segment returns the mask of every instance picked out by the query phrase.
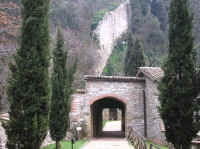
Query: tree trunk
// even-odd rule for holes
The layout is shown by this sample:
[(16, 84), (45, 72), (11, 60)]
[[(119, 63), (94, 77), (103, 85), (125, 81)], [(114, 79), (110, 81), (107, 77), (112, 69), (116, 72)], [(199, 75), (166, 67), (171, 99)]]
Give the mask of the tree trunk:
[(191, 147), (191, 145), (189, 144), (183, 144), (182, 147), (182, 149), (190, 149)]
[(190, 149), (191, 147), (190, 142), (189, 144), (185, 143), (186, 144), (178, 144), (174, 145), (174, 149)]
[(59, 149), (59, 141), (56, 141), (56, 149)]

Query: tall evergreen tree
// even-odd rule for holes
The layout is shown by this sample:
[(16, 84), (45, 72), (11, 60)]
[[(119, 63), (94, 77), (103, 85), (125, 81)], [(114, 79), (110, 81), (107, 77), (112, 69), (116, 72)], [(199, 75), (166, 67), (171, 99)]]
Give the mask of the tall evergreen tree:
[(128, 47), (126, 55), (125, 62), (124, 71), (126, 76), (135, 76), (137, 72), (139, 66), (140, 67), (145, 65), (143, 50), (142, 44), (141, 44), (140, 40), (137, 39), (134, 45), (133, 42), (133, 37), (131, 33), (128, 36)]
[(49, 59), (49, 31), (48, 22), (49, 0), (21, 0), (22, 6), (22, 20), (21, 40), (20, 47), (17, 51), (16, 55), (14, 58), (14, 63), (10, 65), (11, 75), (8, 82), (8, 89), (7, 93), (10, 106), (9, 117), (10, 115), (10, 121), (4, 125), (8, 139), (7, 144), (8, 149), (39, 149), (46, 135), (48, 127), (49, 99), (49, 79), (48, 75)]
[(56, 141), (56, 149), (60, 148), (59, 147), (59, 141), (60, 141), (66, 136), (66, 132), (68, 127), (68, 117), (70, 109), (70, 96), (72, 93), (72, 86), (73, 78), (75, 71), (76, 67), (68, 68), (68, 70), (66, 66), (67, 56), (67, 51), (64, 50), (64, 41), (63, 36), (60, 31), (61, 30), (58, 30), (57, 37), (57, 42), (56, 47), (53, 52), (53, 64), (52, 85), (52, 91), (51, 108), (49, 125), (50, 127), (50, 133), (53, 140)]
[(163, 67), (164, 73), (165, 74), (159, 85), (160, 94), (159, 98), (160, 102), (160, 115), (164, 122), (166, 130), (166, 136), (167, 140), (173, 144), (176, 149), (189, 149), (192, 139), (196, 136), (197, 130), (195, 126), (195, 122), (193, 119), (193, 114), (196, 108), (195, 101), (198, 91), (197, 87), (196, 58), (196, 52), (193, 46), (192, 23), (192, 18), (191, 14), (189, 10), (189, 0), (172, 0), (171, 3), (169, 15), (169, 52), (167, 60)]

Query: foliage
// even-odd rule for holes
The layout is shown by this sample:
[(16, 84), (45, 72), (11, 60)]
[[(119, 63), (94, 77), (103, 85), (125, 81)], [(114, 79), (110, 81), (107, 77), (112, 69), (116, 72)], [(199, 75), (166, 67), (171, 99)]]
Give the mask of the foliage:
[[(72, 146), (71, 142), (67, 141), (61, 141), (61, 145), (60, 149), (71, 149), (72, 147), (70, 146)], [(74, 149), (79, 149), (84, 145), (85, 141), (83, 140), (80, 140), (76, 141), (74, 145)], [(47, 146), (42, 148), (43, 149), (55, 149), (56, 147), (56, 145), (55, 144), (51, 144)]]
[(167, 11), (165, 7), (164, 2), (162, 1), (153, 0), (151, 4), (152, 9), (151, 10), (152, 14), (158, 18), (160, 22), (160, 26), (161, 30), (165, 31), (168, 23), (167, 15)]
[(140, 0), (130, 0), (131, 15), (130, 16), (130, 23), (129, 28), (132, 33), (135, 34), (139, 27), (141, 27), (141, 23), (143, 22), (143, 18), (141, 4)]
[(107, 123), (112, 121), (107, 120), (103, 120), (102, 123), (102, 128), (104, 128), (106, 124)]
[(144, 66), (145, 65), (143, 49), (142, 45), (140, 40), (136, 39), (136, 41), (134, 44), (133, 38), (131, 33), (129, 33), (128, 38), (128, 47), (125, 59), (125, 63), (124, 70), (125, 75), (130, 76), (135, 76), (138, 70), (138, 67)]
[(149, 0), (140, 0), (140, 3), (142, 11), (143, 16), (146, 16), (148, 13), (149, 7), (148, 9), (149, 5)]
[[(168, 42), (167, 37), (168, 35), (166, 31), (167, 31), (168, 24), (167, 13), (167, 7), (168, 5), (162, 0), (151, 0), (153, 1), (145, 0), (130, 0), (131, 15), (129, 15), (129, 31), (133, 33), (135, 37), (139, 37), (143, 42), (144, 50), (145, 48), (144, 52), (146, 56), (146, 61), (145, 59), (147, 65), (155, 66), (159, 66), (162, 62), (163, 58), (167, 52)], [(155, 53), (155, 51), (160, 53), (159, 54)]]
[(112, 76), (114, 72), (113, 68), (114, 70), (113, 66), (109, 60), (108, 61), (108, 62), (105, 68), (104, 69), (103, 74), (106, 76)]
[(8, 81), (8, 89), (7, 93), (10, 106), (9, 117), (10, 115), (10, 121), (4, 124), (8, 140), (7, 145), (8, 149), (12, 149), (17, 147), (20, 149), (39, 149), (46, 135), (48, 127), (49, 99), (49, 79), (48, 75), (49, 59), (49, 35), (48, 20), (49, 0), (22, 0), (22, 19), (23, 17), (21, 36), (21, 44), (14, 58), (15, 63), (10, 64), (11, 75)]
[(50, 12), (51, 21), (57, 25), (60, 26), (65, 27), (69, 27), (71, 29), (76, 30), (80, 30), (80, 24), (78, 19), (79, 19), (76, 13), (78, 13), (74, 10), (76, 10), (76, 6), (74, 6), (73, 2), (68, 2), (65, 0), (57, 0), (52, 2)]
[(120, 4), (116, 2), (112, 2), (108, 7), (108, 10), (111, 11), (115, 10), (119, 5)]
[(198, 84), (196, 68), (196, 52), (194, 48), (193, 42), (192, 29), (192, 17), (189, 11), (189, 7), (188, 0), (175, 0), (171, 2), (169, 17), (169, 52), (167, 60), (163, 66), (164, 74), (165, 74), (159, 85), (160, 94), (159, 99), (160, 103), (160, 107), (159, 109), (161, 117), (164, 122), (166, 130), (166, 136), (167, 140), (173, 144), (176, 149), (186, 149), (190, 148), (190, 144), (193, 138), (195, 137), (198, 130), (195, 126), (196, 126), (195, 122), (193, 119), (193, 113), (198, 109), (196, 109), (198, 105), (196, 104), (194, 99), (197, 97), (198, 91)]
[(127, 50), (127, 43), (124, 41), (119, 41), (116, 46), (115, 46), (113, 51), (111, 55), (108, 60), (106, 67), (105, 66), (103, 74), (108, 76), (117, 75), (122, 75), (123, 73), (124, 67), (124, 63), (123, 59), (125, 59), (125, 54)]
[(146, 140), (147, 148), (147, 149), (151, 149), (150, 146), (151, 144), (157, 148), (162, 149), (169, 149), (169, 147), (157, 144), (149, 140)]
[(50, 133), (53, 140), (56, 141), (56, 149), (57, 149), (59, 143), (66, 135), (68, 121), (67, 118), (68, 118), (67, 114), (68, 101), (65, 96), (65, 90), (67, 75), (66, 67), (67, 53), (64, 49), (64, 41), (63, 36), (60, 30), (58, 30), (57, 37), (57, 42), (56, 47), (53, 52), (53, 64), (52, 83), (52, 89), (51, 106), (50, 119), (49, 123)]
[[(148, 41), (147, 39), (148, 44), (153, 44), (153, 45), (157, 44), (162, 45), (164, 44), (164, 39), (162, 35), (162, 32), (157, 31), (153, 31), (149, 34)], [(161, 48), (160, 50), (162, 50)]]
[(105, 9), (101, 9), (101, 11), (100, 9), (92, 19), (91, 27), (91, 31), (94, 31), (98, 25), (101, 20), (103, 19), (105, 14), (106, 14), (106, 10)]
[(145, 57), (144, 55), (145, 61), (146, 66), (153, 67), (158, 67), (162, 66), (163, 63), (166, 58), (167, 53), (165, 51), (161, 52), (163, 51), (159, 49), (155, 49), (151, 50), (145, 51)]
[(101, 20), (103, 20), (104, 17), (107, 12), (112, 11), (118, 7), (119, 5), (119, 3), (115, 2), (111, 2), (113, 3), (107, 3), (109, 4), (108, 7), (109, 8), (103, 9), (102, 9), (96, 12), (96, 14), (92, 17), (91, 28), (90, 26), (91, 31), (94, 31), (98, 25)]

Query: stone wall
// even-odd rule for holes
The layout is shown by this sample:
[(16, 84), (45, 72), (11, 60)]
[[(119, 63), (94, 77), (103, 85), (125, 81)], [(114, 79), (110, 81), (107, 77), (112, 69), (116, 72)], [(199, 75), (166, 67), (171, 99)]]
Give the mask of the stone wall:
[(114, 98), (119, 99), (126, 104), (126, 115), (125, 113), (126, 118), (125, 122), (126, 128), (130, 126), (141, 135), (144, 136), (145, 134), (145, 124), (144, 111), (145, 113), (144, 104), (144, 99), (146, 102), (146, 122), (147, 138), (154, 139), (158, 141), (165, 141), (164, 133), (160, 131), (163, 129), (162, 122), (158, 111), (158, 107), (159, 103), (158, 98), (159, 93), (157, 87), (157, 82), (147, 77), (144, 77), (144, 80), (136, 78), (133, 78), (127, 81), (126, 79), (122, 79), (115, 77), (93, 77), (95, 78), (86, 79), (86, 88), (84, 92), (80, 92), (73, 95), (72, 108), (73, 109), (71, 115), (72, 121), (78, 121), (81, 119), (86, 123), (88, 135), (91, 136), (91, 113), (90, 106), (96, 101), (103, 98), (110, 97)]
[(99, 24), (95, 30), (94, 33), (97, 38), (99, 46), (98, 52), (99, 62), (95, 64), (96, 72), (95, 74), (101, 74), (105, 66), (107, 61), (110, 56), (115, 45), (117, 40), (125, 33), (127, 32), (128, 26), (128, 16), (127, 14), (128, 2), (124, 2), (126, 3), (122, 3), (118, 8), (113, 11), (109, 12), (105, 15), (103, 19)]
[(150, 79), (146, 77), (145, 80), (146, 84), (145, 91), (146, 102), (147, 120), (147, 137), (153, 139), (162, 140), (163, 136), (163, 135), (160, 130), (161, 130), (161, 121), (160, 116), (158, 111), (158, 107), (159, 103), (158, 98), (159, 93), (157, 87), (157, 82)]
[(2, 127), (2, 123), (0, 121), (0, 143), (2, 143), (3, 149), (5, 148), (6, 142), (7, 137), (6, 136), (4, 128)]

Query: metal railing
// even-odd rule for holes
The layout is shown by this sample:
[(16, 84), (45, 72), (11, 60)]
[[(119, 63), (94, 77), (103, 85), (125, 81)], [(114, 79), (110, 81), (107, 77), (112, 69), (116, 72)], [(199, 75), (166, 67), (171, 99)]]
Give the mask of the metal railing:
[(135, 148), (136, 149), (147, 149), (146, 143), (146, 139), (142, 136), (137, 133), (133, 128), (129, 127), (128, 130), (128, 134), (127, 138), (130, 142)]

